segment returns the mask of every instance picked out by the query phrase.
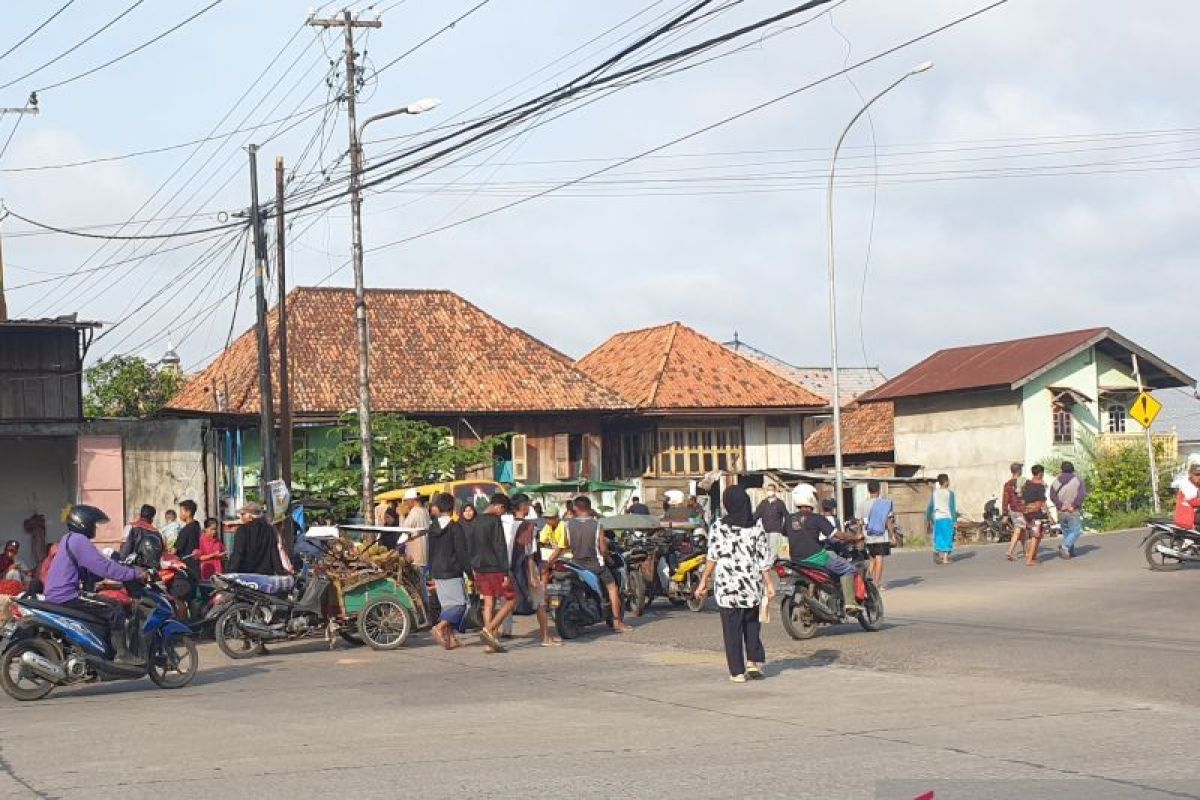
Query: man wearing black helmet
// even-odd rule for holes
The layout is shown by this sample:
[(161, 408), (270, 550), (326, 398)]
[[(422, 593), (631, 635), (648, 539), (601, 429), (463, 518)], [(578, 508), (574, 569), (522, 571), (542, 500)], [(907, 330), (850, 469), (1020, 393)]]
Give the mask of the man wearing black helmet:
[(86, 505), (75, 505), (70, 510), (66, 520), (68, 531), (60, 541), (58, 551), (47, 574), (45, 595), (48, 602), (79, 609), (106, 620), (118, 662), (135, 663), (128, 652), (126, 630), (126, 616), (119, 603), (83, 601), (80, 597), (80, 584), (85, 575), (125, 582), (143, 579), (145, 573), (141, 568), (125, 566), (105, 557), (91, 542), (96, 533), (96, 526), (110, 520), (100, 509)]

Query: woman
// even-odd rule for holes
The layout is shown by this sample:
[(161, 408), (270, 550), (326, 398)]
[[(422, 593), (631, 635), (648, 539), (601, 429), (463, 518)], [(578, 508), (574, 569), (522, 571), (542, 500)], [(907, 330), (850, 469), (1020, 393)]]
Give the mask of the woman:
[(724, 491), (722, 501), (726, 514), (712, 530), (709, 540), (706, 566), (695, 594), (699, 600), (707, 594), (709, 585), (715, 575), (715, 595), (720, 611), (727, 662), (731, 682), (745, 683), (747, 679), (760, 679), (764, 677), (761, 667), (766, 658), (761, 639), (760, 605), (765, 591), (768, 603), (776, 594), (768, 575), (772, 560), (764, 530), (754, 522), (752, 503), (744, 488), (733, 484)]
[(467, 595), (463, 576), (469, 565), (465, 534), (461, 524), (453, 519), (455, 501), (453, 495), (442, 493), (435, 496), (430, 506), (432, 521), (428, 534), (428, 554), (430, 573), (441, 610), (438, 620), (430, 631), (437, 644), (448, 651), (462, 646), (456, 634), (467, 611)]
[(953, 546), (957, 514), (955, 493), (950, 489), (948, 474), (942, 473), (937, 476), (937, 485), (934, 489), (927, 507), (926, 516), (932, 532), (935, 564), (944, 565), (950, 563)]
[(220, 534), (218, 521), (212, 517), (205, 520), (205, 528), (198, 547), (200, 566), (200, 581), (209, 581), (213, 576), (224, 571), (224, 558), (226, 554), (225, 547)]

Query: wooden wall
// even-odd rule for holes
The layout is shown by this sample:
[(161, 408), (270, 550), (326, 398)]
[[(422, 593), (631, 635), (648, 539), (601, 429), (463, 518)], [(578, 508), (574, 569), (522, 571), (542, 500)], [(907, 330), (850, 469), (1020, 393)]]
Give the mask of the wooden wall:
[(80, 390), (81, 384), (77, 332), (70, 328), (47, 329), (6, 327), (0, 330), (0, 421), (61, 421), (82, 419)]

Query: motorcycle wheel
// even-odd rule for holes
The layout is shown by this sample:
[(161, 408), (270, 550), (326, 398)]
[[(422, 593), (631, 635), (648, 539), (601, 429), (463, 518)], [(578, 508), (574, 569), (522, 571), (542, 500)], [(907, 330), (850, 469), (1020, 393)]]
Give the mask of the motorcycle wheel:
[(699, 584), (697, 575), (693, 572), (689, 574), (685, 585), (687, 593), (685, 601), (689, 610), (693, 612), (699, 612), (703, 611), (707, 598), (696, 598), (694, 593)]
[(1178, 549), (1176, 537), (1168, 533), (1159, 531), (1153, 534), (1147, 539), (1144, 548), (1144, 554), (1150, 570), (1155, 571), (1175, 571), (1181, 569), (1183, 565), (1182, 561), (1157, 550), (1157, 545), (1162, 544), (1173, 549)]
[(629, 574), (627, 578), (627, 588), (626, 597), (628, 610), (636, 617), (641, 617), (644, 613), (648, 603), (646, 582), (644, 577), (638, 570)]
[(392, 650), (397, 649), (405, 644), (416, 624), (413, 614), (396, 600), (389, 597), (382, 597), (369, 603), (358, 615), (358, 636), (375, 650)]
[(780, 617), (784, 628), (791, 637), (796, 640), (804, 640), (811, 639), (817, 633), (817, 623), (810, 610), (802, 602), (796, 602), (792, 596), (784, 596), (780, 604)]
[(162, 689), (177, 689), (185, 687), (191, 683), (197, 674), (199, 663), (196, 645), (190, 636), (176, 634), (166, 637), (159, 646), (158, 651), (150, 657), (147, 670), (149, 678)]
[(240, 628), (239, 621), (253, 617), (254, 609), (249, 604), (237, 603), (228, 608), (217, 621), (214, 629), (215, 639), (220, 650), (230, 659), (243, 659), (264, 654), (265, 646), (261, 641), (248, 637)]
[(555, 626), (559, 636), (564, 640), (576, 639), (582, 632), (582, 626), (573, 618), (577, 603), (573, 598), (567, 596), (555, 611), (554, 620)]
[(884, 613), (882, 596), (874, 582), (867, 581), (867, 596), (858, 615), (858, 620), (863, 629), (870, 632), (876, 632), (882, 629), (883, 625)]
[(42, 699), (52, 691), (55, 684), (47, 679), (31, 672), (22, 665), (20, 658), (23, 653), (30, 651), (54, 661), (59, 661), (59, 654), (50, 643), (38, 638), (34, 638), (18, 642), (9, 647), (0, 658), (0, 686), (11, 697), (19, 701), (32, 701)]

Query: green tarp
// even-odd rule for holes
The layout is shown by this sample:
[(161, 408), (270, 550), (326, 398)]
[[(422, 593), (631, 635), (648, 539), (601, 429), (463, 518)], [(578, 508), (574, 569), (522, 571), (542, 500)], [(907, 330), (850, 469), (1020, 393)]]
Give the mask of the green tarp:
[(573, 492), (588, 493), (610, 491), (633, 490), (634, 486), (621, 483), (586, 480), (532, 484), (515, 487), (514, 491), (532, 494), (567, 493)]

